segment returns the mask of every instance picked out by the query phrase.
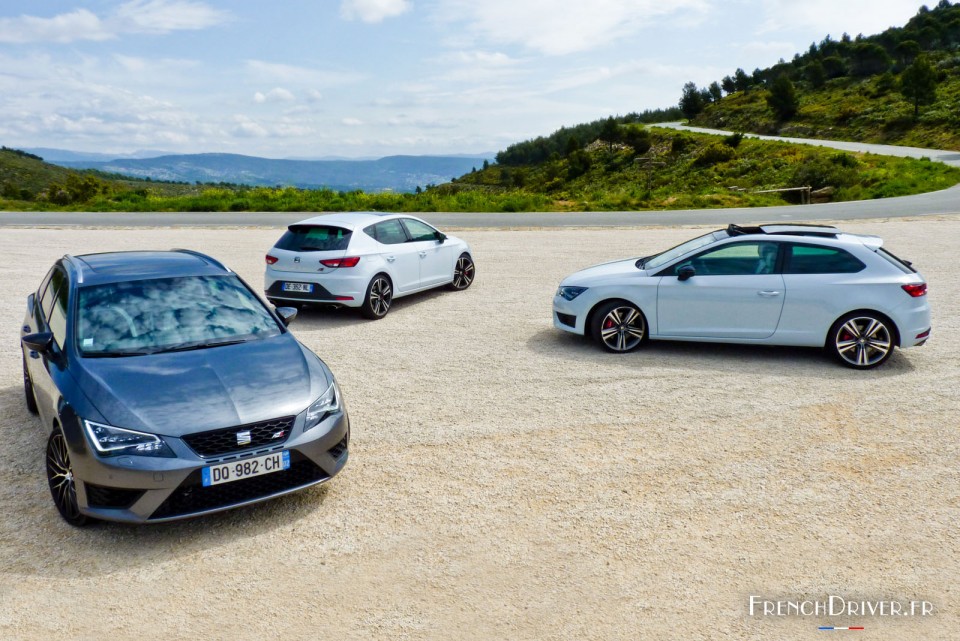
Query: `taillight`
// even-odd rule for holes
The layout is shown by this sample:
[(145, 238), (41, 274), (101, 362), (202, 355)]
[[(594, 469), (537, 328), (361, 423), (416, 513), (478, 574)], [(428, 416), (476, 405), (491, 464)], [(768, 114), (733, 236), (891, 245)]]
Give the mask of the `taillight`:
[(334, 259), (321, 260), (320, 263), (326, 267), (337, 268), (348, 268), (356, 266), (360, 259), (359, 255), (356, 257), (349, 257)]
[(926, 282), (921, 284), (912, 284), (902, 285), (902, 289), (912, 297), (920, 297), (926, 295), (927, 291), (927, 286)]
[(271, 265), (272, 265), (278, 262), (278, 258), (268, 254), (265, 257), (266, 264)]

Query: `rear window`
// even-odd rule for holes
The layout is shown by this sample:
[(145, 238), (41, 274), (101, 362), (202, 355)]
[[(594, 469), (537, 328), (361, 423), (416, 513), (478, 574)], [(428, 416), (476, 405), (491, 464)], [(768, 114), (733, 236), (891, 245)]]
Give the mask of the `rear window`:
[(278, 249), (301, 252), (318, 251), (329, 251), (346, 250), (351, 234), (350, 230), (332, 226), (320, 226), (292, 225), (274, 246)]
[(884, 258), (903, 272), (909, 274), (916, 273), (916, 270), (912, 266), (912, 264), (899, 258), (890, 252), (881, 247), (877, 249), (876, 253)]
[(785, 274), (814, 274), (855, 273), (861, 271), (865, 266), (860, 260), (842, 249), (830, 247), (802, 245), (793, 245), (784, 270)]

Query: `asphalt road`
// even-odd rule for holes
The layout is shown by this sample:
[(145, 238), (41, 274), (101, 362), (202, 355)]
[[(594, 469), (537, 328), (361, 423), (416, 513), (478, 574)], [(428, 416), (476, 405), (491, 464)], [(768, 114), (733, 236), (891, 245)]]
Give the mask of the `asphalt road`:
[[(513, 228), (585, 226), (596, 227), (629, 227), (698, 224), (756, 223), (794, 221), (848, 220), (960, 214), (960, 184), (950, 189), (918, 195), (877, 200), (755, 208), (605, 212), (427, 213), (416, 215), (441, 228)], [(146, 212), (142, 213), (106, 212), (0, 212), (0, 227), (74, 226), (83, 227), (211, 227), (222, 226), (283, 227), (310, 216), (302, 212)], [(836, 141), (784, 138), (746, 134), (751, 137), (830, 147), (850, 151), (929, 159), (960, 167), (960, 152)], [(677, 123), (665, 123), (661, 126), (729, 136), (726, 131), (687, 127)]]

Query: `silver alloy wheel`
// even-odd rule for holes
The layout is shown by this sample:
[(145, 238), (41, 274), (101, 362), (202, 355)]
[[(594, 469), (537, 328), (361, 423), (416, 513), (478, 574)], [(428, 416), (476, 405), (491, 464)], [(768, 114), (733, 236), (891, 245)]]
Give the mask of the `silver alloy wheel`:
[(55, 504), (64, 519), (69, 523), (76, 525), (82, 524), (87, 520), (80, 512), (78, 506), (75, 481), (65, 439), (61, 431), (57, 428), (48, 441), (46, 457), (46, 464), (49, 487)]
[(377, 317), (382, 317), (388, 313), (392, 300), (392, 288), (389, 281), (383, 276), (376, 278), (371, 285), (369, 297), (370, 308)]
[(461, 290), (465, 289), (470, 286), (474, 278), (475, 272), (475, 266), (471, 258), (466, 255), (461, 255), (456, 264), (454, 274), (452, 285), (454, 289)]
[(837, 354), (849, 365), (859, 368), (866, 368), (880, 363), (887, 357), (893, 347), (891, 335), (888, 328), (881, 320), (868, 316), (851, 318), (841, 325), (835, 336), (835, 345)]
[(645, 322), (642, 314), (635, 307), (624, 305), (612, 308), (604, 317), (600, 326), (600, 338), (610, 350), (620, 352), (630, 351), (638, 346), (645, 336)]

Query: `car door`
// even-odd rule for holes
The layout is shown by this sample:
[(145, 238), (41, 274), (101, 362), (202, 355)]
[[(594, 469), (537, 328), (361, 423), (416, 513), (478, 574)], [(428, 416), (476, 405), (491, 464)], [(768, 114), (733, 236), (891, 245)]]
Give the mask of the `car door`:
[(416, 246), (416, 250), (420, 258), (420, 287), (429, 287), (451, 280), (453, 273), (453, 264), (455, 259), (450, 258), (454, 248), (439, 241), (439, 232), (433, 227), (415, 219), (405, 218), (402, 221), (407, 230), (410, 237), (409, 242)]
[(402, 294), (417, 289), (420, 283), (420, 258), (418, 248), (409, 242), (409, 236), (399, 219), (394, 218), (382, 221), (373, 225), (373, 234), (376, 241), (381, 244), (381, 255), (388, 266), (396, 294)]
[[(721, 339), (763, 339), (771, 336), (777, 329), (785, 298), (784, 281), (778, 267), (779, 244), (765, 241), (747, 241), (725, 244), (674, 264), (662, 272), (657, 294), (658, 335), (668, 337), (714, 338)], [(692, 267), (693, 275), (686, 278), (681, 272)]]
[(55, 418), (52, 414), (59, 395), (55, 380), (64, 375), (65, 361), (62, 348), (66, 345), (67, 325), (67, 311), (69, 307), (69, 281), (63, 269), (58, 266), (54, 270), (46, 289), (42, 292), (40, 301), (36, 308), (37, 332), (50, 331), (53, 335), (55, 344), (48, 353), (28, 352), (27, 364), (39, 411), (44, 425), (51, 426)]

